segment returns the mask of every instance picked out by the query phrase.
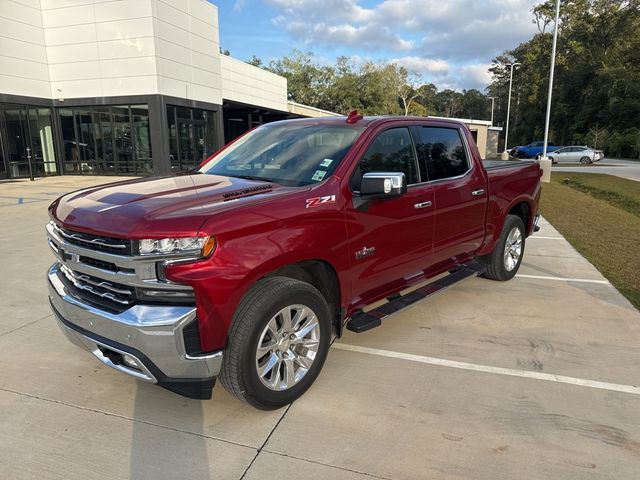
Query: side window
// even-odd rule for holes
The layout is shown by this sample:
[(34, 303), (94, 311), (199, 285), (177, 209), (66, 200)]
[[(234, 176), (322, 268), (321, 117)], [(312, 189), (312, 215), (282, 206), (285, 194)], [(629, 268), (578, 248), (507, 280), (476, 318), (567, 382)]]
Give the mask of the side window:
[[(469, 168), (469, 164), (464, 146), (458, 129), (437, 127), (419, 127), (419, 134), (420, 143), (416, 146), (422, 161), (426, 164), (427, 175), (429, 181), (459, 176), (467, 172)], [(425, 168), (421, 164), (421, 171)]]
[(362, 175), (368, 172), (403, 172), (407, 179), (408, 185), (417, 183), (416, 163), (416, 159), (410, 135), (408, 128), (402, 128), (394, 128), (384, 131), (377, 136), (370, 145), (361, 159), (352, 179), (351, 184), (353, 191), (358, 191), (360, 187), (360, 183)]

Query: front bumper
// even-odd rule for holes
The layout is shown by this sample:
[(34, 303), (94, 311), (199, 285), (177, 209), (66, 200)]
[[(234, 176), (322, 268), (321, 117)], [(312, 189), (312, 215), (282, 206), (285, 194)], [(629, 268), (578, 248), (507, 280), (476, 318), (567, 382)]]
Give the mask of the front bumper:
[(196, 356), (188, 354), (185, 347), (183, 329), (196, 319), (195, 308), (189, 306), (135, 305), (120, 313), (110, 313), (83, 302), (70, 293), (58, 276), (60, 265), (56, 263), (48, 271), (49, 298), (52, 310), (60, 328), (71, 342), (92, 354), (104, 364), (142, 380), (153, 383), (190, 398), (206, 399), (211, 398), (215, 377), (219, 374), (222, 362), (222, 351)]

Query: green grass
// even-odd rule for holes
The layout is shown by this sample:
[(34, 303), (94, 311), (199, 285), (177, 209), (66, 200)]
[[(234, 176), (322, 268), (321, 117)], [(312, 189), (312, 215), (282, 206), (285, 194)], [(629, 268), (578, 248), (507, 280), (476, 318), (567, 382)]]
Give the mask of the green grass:
[(630, 180), (608, 175), (603, 175), (586, 173), (572, 174), (560, 174), (558, 176), (564, 183), (577, 190), (588, 194), (597, 199), (602, 200), (637, 216), (640, 216), (640, 183), (636, 181)]
[(541, 202), (541, 214), (584, 256), (636, 307), (640, 309), (640, 183), (608, 175), (581, 173), (561, 173), (557, 172), (552, 174), (552, 182), (543, 186)]

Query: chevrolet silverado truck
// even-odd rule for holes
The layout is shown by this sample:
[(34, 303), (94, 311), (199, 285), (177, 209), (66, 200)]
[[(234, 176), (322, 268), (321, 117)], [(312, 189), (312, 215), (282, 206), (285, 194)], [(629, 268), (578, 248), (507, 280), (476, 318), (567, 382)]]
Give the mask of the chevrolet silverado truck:
[(67, 338), (112, 368), (191, 398), (209, 399), (217, 377), (234, 396), (260, 409), (274, 409), (292, 402), (311, 386), (324, 364), (332, 338), (341, 336), (345, 328), (360, 333), (379, 326), (394, 314), (462, 280), (479, 275), (496, 280), (511, 280), (521, 264), (526, 238), (536, 230), (541, 170), (533, 161), (482, 162), (469, 130), (461, 123), (438, 119), (402, 117), (366, 117), (353, 113), (346, 117), (289, 120), (262, 125), (218, 151), (197, 170), (170, 176), (122, 181), (68, 193), (49, 205), (48, 242), (57, 260), (48, 271), (49, 300), (57, 322)]

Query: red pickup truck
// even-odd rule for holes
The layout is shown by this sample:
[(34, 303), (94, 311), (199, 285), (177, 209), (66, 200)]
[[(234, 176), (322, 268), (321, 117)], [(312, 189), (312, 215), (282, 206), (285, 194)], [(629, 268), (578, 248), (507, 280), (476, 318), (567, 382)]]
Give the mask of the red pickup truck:
[[(238, 398), (262, 409), (278, 408), (293, 401), (308, 389), (321, 370), (333, 336), (341, 336), (344, 328), (360, 333), (378, 326), (389, 316), (465, 278), (480, 275), (497, 280), (512, 279), (521, 264), (526, 238), (536, 230), (541, 170), (536, 162), (482, 162), (469, 130), (458, 122), (427, 118), (387, 117), (364, 118), (354, 113), (346, 117), (290, 120), (264, 125), (237, 139), (194, 171), (172, 176), (126, 181), (81, 190), (62, 196), (49, 206), (48, 242), (57, 260), (48, 272), (49, 300), (58, 323), (68, 338), (110, 367), (192, 398), (210, 398), (216, 377)], [(366, 307), (385, 298), (387, 302), (373, 309)]]

